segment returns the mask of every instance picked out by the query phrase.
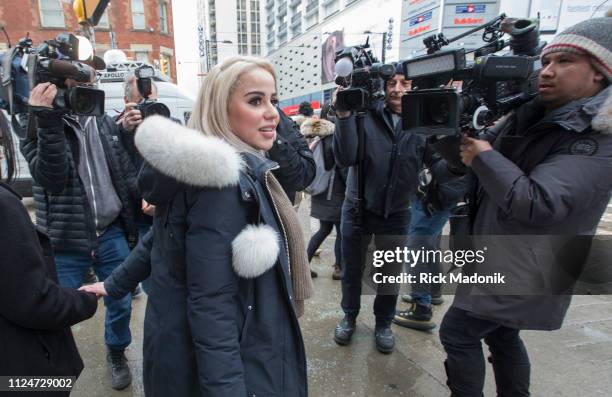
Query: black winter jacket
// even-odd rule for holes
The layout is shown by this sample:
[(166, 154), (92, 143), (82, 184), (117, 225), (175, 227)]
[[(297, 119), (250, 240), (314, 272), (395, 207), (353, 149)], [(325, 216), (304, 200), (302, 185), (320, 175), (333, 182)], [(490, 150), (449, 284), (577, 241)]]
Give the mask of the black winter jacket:
[[(136, 137), (136, 143), (146, 162), (139, 176), (139, 184), (146, 200), (157, 206), (154, 220), (149, 299), (145, 318), (144, 363), (144, 383), (147, 396), (179, 395), (184, 396), (307, 396), (306, 360), (302, 337), (292, 303), (292, 286), (284, 235), (265, 183), (276, 163), (248, 154), (239, 155), (224, 142), (153, 117), (142, 124)], [(128, 260), (105, 281), (109, 294), (123, 293), (127, 287), (117, 275), (122, 274), (133, 280), (147, 274), (145, 262)], [(168, 134), (175, 136), (170, 141), (163, 138)]]
[(299, 126), (279, 108), (277, 108), (280, 116), (280, 121), (277, 127), (277, 138), (273, 146), (267, 153), (269, 158), (277, 163), (280, 167), (272, 172), (273, 173), (285, 191), (291, 202), (295, 201), (296, 192), (304, 190), (314, 179), (316, 172), (316, 166), (311, 152), (308, 146), (308, 142), (300, 132)]
[[(58, 111), (47, 109), (38, 109), (34, 112), (37, 117), (38, 128), (36, 137), (29, 137), (21, 141), (21, 151), (28, 163), (33, 180), (33, 194), (36, 207), (36, 223), (49, 235), (55, 252), (70, 252), (89, 253), (97, 247), (95, 222), (92, 209), (85, 192), (85, 188), (78, 174), (77, 167), (79, 160), (78, 140), (73, 129), (63, 121)], [(96, 119), (114, 187), (122, 203), (122, 209), (118, 220), (126, 233), (128, 239), (134, 243), (137, 234), (134, 224), (134, 202), (138, 197), (135, 175), (130, 161), (121, 143), (118, 128), (113, 119), (105, 115)]]
[[(577, 236), (592, 236), (610, 200), (612, 192), (612, 87), (608, 88), (593, 97), (577, 100), (546, 114), (536, 100), (524, 105), (498, 124), (486, 137), (492, 144), (494, 150), (482, 152), (472, 161), (472, 168), (477, 181), (472, 190), (471, 199), (473, 243), (476, 250), (487, 245), (488, 253), (482, 266), (465, 267), (463, 271), (486, 274), (498, 271), (506, 276), (506, 285), (480, 285), (459, 289), (453, 305), (469, 312), (474, 316), (497, 322), (511, 328), (551, 330), (560, 328), (571, 299), (569, 293), (576, 278), (569, 279), (582, 257), (576, 251)], [(564, 246), (573, 249), (560, 256), (564, 251), (554, 251)], [(491, 239), (486, 236), (502, 236)]]
[[(97, 307), (97, 300), (95, 295), (59, 286), (51, 247), (47, 236), (36, 230), (20, 200), (19, 196), (6, 185), (0, 182), (0, 260), (0, 335), (0, 375), (8, 376), (78, 376), (84, 367), (69, 327), (93, 316)], [(40, 396), (67, 396), (69, 392), (32, 392), (27, 395)]]
[[(418, 152), (420, 140), (416, 135), (401, 130), (401, 122), (394, 127), (391, 114), (384, 106), (384, 102), (379, 102), (376, 109), (366, 113), (364, 124), (365, 128), (365, 156), (363, 166), (365, 188), (363, 208), (378, 215), (386, 218), (395, 213), (409, 210), (411, 199), (416, 192), (418, 180), (418, 174), (421, 162)], [(353, 203), (357, 200), (357, 175), (356, 171), (358, 143), (356, 116), (352, 115), (344, 119), (337, 119), (333, 147), (337, 165), (341, 167), (350, 167), (347, 180), (346, 201)]]

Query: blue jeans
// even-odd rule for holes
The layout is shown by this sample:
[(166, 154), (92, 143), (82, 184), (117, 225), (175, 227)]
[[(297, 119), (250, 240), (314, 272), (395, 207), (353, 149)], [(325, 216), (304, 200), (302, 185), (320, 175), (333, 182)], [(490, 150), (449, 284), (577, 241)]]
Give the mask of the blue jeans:
[[(362, 279), (364, 271), (367, 249), (370, 242), (374, 236), (377, 250), (394, 250), (397, 246), (405, 246), (410, 220), (410, 211), (408, 210), (393, 214), (387, 218), (363, 210), (362, 225), (355, 224), (356, 209), (353, 204), (346, 201), (342, 208), (341, 227), (344, 274), (342, 281), (342, 296), (341, 305), (344, 312), (356, 317), (360, 309), (360, 300), (362, 289)], [(377, 326), (389, 326), (394, 316), (397, 300), (397, 294), (377, 294), (374, 303), (374, 313)], [(391, 274), (397, 269), (390, 269)]]
[[(423, 248), (427, 250), (434, 250), (440, 248), (440, 239), (443, 228), (451, 214), (449, 209), (433, 213), (429, 218), (423, 209), (421, 202), (418, 198), (414, 198), (411, 204), (411, 219), (409, 233), (409, 248), (416, 250)], [(428, 306), (431, 304), (432, 296), (432, 286), (429, 284), (422, 284), (418, 283), (413, 285), (411, 296), (415, 303)], [(418, 279), (420, 273), (441, 273), (441, 267), (439, 262), (432, 263), (428, 262), (420, 262), (410, 269), (411, 273), (416, 274)]]
[[(83, 285), (83, 280), (88, 268), (92, 267), (101, 282), (109, 276), (113, 270), (119, 266), (129, 254), (129, 247), (123, 230), (117, 226), (111, 225), (98, 239), (98, 247), (91, 255), (83, 254), (71, 254), (59, 253), (55, 255), (58, 276), (61, 286), (76, 289)], [(104, 297), (104, 303), (106, 307), (105, 330), (105, 342), (108, 347), (117, 350), (124, 350), (131, 342), (131, 334), (129, 326), (131, 314), (131, 295), (128, 295), (120, 300)]]

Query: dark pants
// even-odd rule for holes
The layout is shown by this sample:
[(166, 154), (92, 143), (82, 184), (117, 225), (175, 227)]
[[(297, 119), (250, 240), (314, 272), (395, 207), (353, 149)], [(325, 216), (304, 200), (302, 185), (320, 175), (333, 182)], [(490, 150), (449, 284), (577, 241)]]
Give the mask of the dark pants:
[[(119, 227), (112, 225), (98, 239), (98, 247), (92, 255), (59, 253), (55, 255), (58, 277), (61, 286), (76, 289), (82, 285), (84, 277), (89, 268), (93, 267), (99, 281), (104, 281), (125, 259), (129, 254), (128, 244), (124, 232)], [(105, 329), (105, 341), (107, 346), (115, 350), (124, 350), (131, 342), (131, 335), (129, 326), (131, 314), (131, 294), (121, 299), (115, 299), (108, 297), (103, 297), (106, 308)]]
[(451, 306), (446, 314), (440, 328), (440, 339), (447, 354), (445, 365), (448, 379), (447, 383), (452, 392), (451, 397), (482, 397), (485, 377), (485, 363), (483, 355), (481, 340), (484, 339), (489, 348), (491, 354), (490, 361), (493, 365), (498, 397), (520, 397), (529, 396), (530, 372), (530, 363), (525, 346), (519, 335), (519, 330), (506, 327), (494, 322), (473, 317), (466, 311)]
[(335, 263), (342, 268), (341, 239), (341, 235), (340, 222), (333, 223), (335, 222), (319, 220), (320, 226), (318, 231), (314, 234), (312, 236), (308, 244), (307, 253), (309, 262), (311, 261), (316, 251), (331, 232), (334, 226), (336, 227), (336, 240), (334, 245)]
[[(360, 310), (360, 300), (362, 289), (362, 279), (364, 272), (367, 249), (373, 238), (377, 250), (393, 250), (397, 247), (405, 247), (410, 221), (410, 211), (408, 210), (390, 215), (387, 219), (364, 210), (362, 222), (360, 225), (355, 224), (356, 210), (353, 204), (345, 201), (342, 210), (341, 226), (342, 240), (342, 252), (344, 259), (344, 275), (342, 281), (342, 294), (341, 307), (346, 314), (357, 316)], [(377, 326), (389, 326), (395, 314), (397, 294), (377, 294), (374, 303), (374, 313)], [(401, 272), (402, 263), (394, 268), (385, 265), (388, 274)]]

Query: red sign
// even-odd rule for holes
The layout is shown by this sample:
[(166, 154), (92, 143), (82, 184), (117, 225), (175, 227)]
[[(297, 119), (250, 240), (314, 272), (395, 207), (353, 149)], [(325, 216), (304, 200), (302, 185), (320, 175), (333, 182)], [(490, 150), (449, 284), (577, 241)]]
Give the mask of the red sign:
[(483, 24), (484, 22), (484, 18), (471, 18), (467, 17), (469, 18), (454, 18), (454, 24), (457, 25), (464, 25), (479, 24)]
[(429, 24), (424, 26), (423, 26), (412, 29), (408, 31), (408, 35), (410, 36), (414, 36), (420, 33), (430, 30), (431, 26), (431, 24)]

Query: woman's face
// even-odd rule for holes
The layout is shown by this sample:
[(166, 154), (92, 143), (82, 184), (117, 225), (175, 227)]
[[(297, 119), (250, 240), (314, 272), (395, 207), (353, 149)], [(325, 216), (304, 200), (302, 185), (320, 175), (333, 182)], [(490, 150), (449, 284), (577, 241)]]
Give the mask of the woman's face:
[(228, 113), (231, 129), (237, 137), (255, 149), (267, 151), (271, 148), (276, 137), (276, 128), (279, 122), (279, 115), (275, 106), (277, 102), (277, 95), (274, 77), (266, 70), (257, 68), (242, 75), (236, 88), (230, 98), (228, 108)]

